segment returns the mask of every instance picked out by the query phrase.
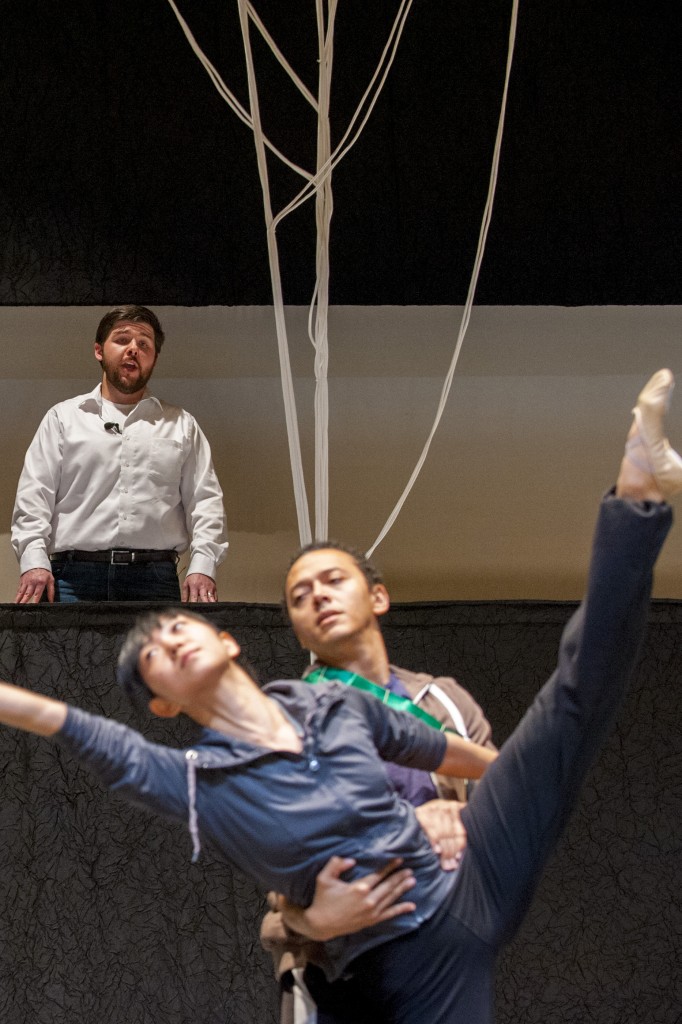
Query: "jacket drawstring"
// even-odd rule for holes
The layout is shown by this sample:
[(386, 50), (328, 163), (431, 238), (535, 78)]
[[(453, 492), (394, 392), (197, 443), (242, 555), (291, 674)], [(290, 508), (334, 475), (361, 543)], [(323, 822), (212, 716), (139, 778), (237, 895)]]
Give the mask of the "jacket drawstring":
[(200, 855), (201, 847), (198, 826), (198, 818), (196, 806), (196, 763), (198, 756), (197, 752), (193, 750), (188, 750), (185, 754), (187, 765), (188, 807), (189, 811), (188, 820), (188, 827), (192, 841), (193, 850), (191, 862), (195, 864)]

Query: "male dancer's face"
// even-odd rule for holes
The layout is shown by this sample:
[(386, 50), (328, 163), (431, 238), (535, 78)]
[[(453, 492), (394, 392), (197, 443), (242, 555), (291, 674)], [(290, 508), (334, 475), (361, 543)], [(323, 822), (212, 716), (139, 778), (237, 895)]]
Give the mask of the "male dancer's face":
[(389, 602), (385, 587), (381, 583), (370, 587), (363, 573), (348, 553), (330, 548), (308, 552), (301, 556), (290, 569), (285, 582), (285, 594), (288, 612), (295, 633), (301, 645), (323, 660), (354, 643), (361, 643), (365, 631), (377, 629), (376, 617), (387, 610)]

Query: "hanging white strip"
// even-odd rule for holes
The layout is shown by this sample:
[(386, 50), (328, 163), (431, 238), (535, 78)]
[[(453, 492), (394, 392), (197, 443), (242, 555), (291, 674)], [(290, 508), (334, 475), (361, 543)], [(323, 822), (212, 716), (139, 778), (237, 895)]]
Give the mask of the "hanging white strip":
[[(400, 7), (378, 64), (367, 88), (357, 107), (345, 132), (327, 164), (323, 165), (289, 204), (280, 211), (275, 220), (276, 227), (283, 219), (309, 199), (320, 185), (355, 144), (360, 136), (375, 106), (395, 57), (398, 44), (401, 38), (407, 16), (412, 5), (412, 0), (402, 0)], [(381, 72), (381, 76), (375, 92), (369, 101), (369, 106), (356, 130), (351, 134), (354, 126)]]
[[(173, 0), (168, 0), (190, 44), (206, 69), (220, 94), (240, 118), (253, 130), (264, 203), (268, 249), (287, 428), (301, 543), (307, 543), (311, 533), (301, 458), (297, 419), (286, 332), (276, 236), (276, 229), (280, 221), (314, 194), (316, 198), (317, 239), (316, 254), (317, 277), (309, 318), (309, 334), (315, 349), (315, 483), (315, 537), (326, 537), (328, 522), (328, 334), (329, 229), (332, 210), (331, 175), (333, 169), (358, 139), (374, 107), (393, 62), (412, 0), (402, 0), (388, 40), (373, 76), (338, 146), (331, 152), (328, 117), (333, 45), (333, 29), (337, 0), (331, 0), (328, 26), (325, 31), (323, 0), (316, 0), (320, 62), (319, 95), (317, 103), (278, 49), (249, 0), (238, 0), (247, 67), (251, 108), (251, 117), (227, 88), (215, 69), (202, 52)], [(258, 97), (248, 31), (249, 17), (253, 20), (273, 53), (297, 87), (318, 113), (318, 143), (317, 168), (314, 176), (297, 166), (272, 145), (262, 131), (258, 106)], [(420, 472), (443, 413), (470, 318), (492, 212), (518, 15), (518, 0), (513, 0), (505, 81), (488, 192), (470, 284), (453, 357), (442, 391), (434, 423), (417, 464), (401, 497), (368, 554), (372, 553), (391, 528)], [(265, 150), (266, 146), (288, 166), (307, 179), (307, 185), (276, 217), (272, 215)], [(357, 122), (366, 103), (368, 107), (356, 128)]]
[[(201, 49), (189, 27), (178, 8), (174, 0), (168, 1), (193, 51), (207, 72), (216, 89), (221, 97), (239, 118), (249, 129), (253, 129), (252, 118), (227, 86), (218, 72)], [(268, 149), (293, 171), (308, 181), (311, 179), (311, 174), (289, 159), (263, 134), (263, 140)], [(298, 88), (306, 89), (289, 68), (288, 64), (285, 64)], [(306, 90), (307, 98), (311, 96)]]
[(372, 110), (393, 60), (406, 15), (413, 0), (403, 0), (380, 62), (341, 141), (341, 148), (353, 127), (390, 50), (390, 56), (376, 94), (354, 138), (336, 160), (332, 160), (329, 118), (334, 25), (338, 0), (329, 3), (328, 24), (324, 30), (323, 0), (317, 0), (319, 62), (317, 171), (306, 196), (294, 201), (278, 214), (273, 223), (274, 227), (290, 212), (312, 195), (314, 186), (316, 197), (316, 281), (308, 319), (308, 334), (315, 350), (315, 537), (319, 540), (329, 536), (329, 440), (328, 433), (329, 411), (328, 380), (329, 239), (333, 202), (331, 183), (332, 169), (358, 137)]
[(289, 63), (267, 30), (255, 9), (251, 3), (247, 3), (247, 9), (251, 19), (277, 60), (286, 71), (290, 79), (316, 112), (318, 109), (318, 102), (299, 77)]
[(249, 96), (257, 161), (263, 196), (268, 254), (270, 269), (283, 394), (295, 501), (301, 546), (309, 543), (312, 538), (309, 513), (302, 462), (298, 425), (285, 322), (278, 249), (272, 214), (266, 156), (260, 117), (258, 94), (250, 42), (247, 6), (245, 0), (237, 0), (246, 59)]
[[(315, 539), (325, 539), (328, 535), (329, 499), (329, 472), (328, 423), (329, 419), (328, 374), (329, 249), (330, 225), (333, 209), (331, 178), (330, 173), (316, 189), (316, 281), (314, 295), (315, 317), (313, 343), (315, 350), (315, 390), (314, 409), (315, 431)], [(329, 164), (331, 152), (331, 133), (329, 117), (333, 54), (334, 28), (337, 5), (337, 0), (330, 0), (326, 26), (323, 0), (316, 0), (319, 57), (318, 98), (317, 168)]]
[(479, 237), (475, 261), (453, 356), (441, 394), (434, 422), (419, 459), (401, 496), (374, 543), (366, 553), (369, 558), (390, 530), (402, 508), (419, 474), (427, 456), (431, 443), (441, 419), (449, 394), (462, 345), (468, 326), (491, 218), (499, 165), (508, 93), (508, 88), (512, 64), (518, 16), (518, 0), (513, 0), (504, 86), (488, 190)]

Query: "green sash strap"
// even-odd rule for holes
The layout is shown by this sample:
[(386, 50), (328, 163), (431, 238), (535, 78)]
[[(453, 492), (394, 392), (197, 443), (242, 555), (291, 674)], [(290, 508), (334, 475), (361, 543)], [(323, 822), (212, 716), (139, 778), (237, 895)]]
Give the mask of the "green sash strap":
[(305, 682), (313, 684), (326, 681), (338, 681), (346, 685), (371, 694), (383, 703), (396, 710), (413, 715), (439, 731), (460, 734), (457, 730), (446, 726), (416, 704), (410, 699), (394, 693), (386, 688), (376, 684), (357, 674), (346, 670), (325, 666), (321, 666), (312, 669), (304, 678)]

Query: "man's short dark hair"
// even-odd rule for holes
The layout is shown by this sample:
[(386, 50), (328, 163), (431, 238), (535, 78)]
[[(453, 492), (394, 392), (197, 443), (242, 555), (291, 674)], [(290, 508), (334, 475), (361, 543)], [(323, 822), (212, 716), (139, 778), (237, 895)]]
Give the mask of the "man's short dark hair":
[[(308, 553), (321, 550), (334, 550), (342, 552), (350, 556), (365, 578), (369, 589), (378, 584), (384, 584), (382, 575), (375, 565), (358, 549), (334, 540), (313, 541), (300, 548), (290, 560), (285, 578), (298, 560)], [(287, 609), (286, 592), (283, 597), (283, 603), (285, 610)]]
[(112, 309), (103, 317), (98, 326), (95, 339), (98, 344), (103, 345), (114, 327), (121, 322), (145, 323), (151, 327), (154, 333), (155, 349), (157, 356), (163, 345), (165, 338), (165, 334), (157, 317), (151, 310), (144, 306), (131, 304), (119, 306)]
[(154, 696), (144, 681), (139, 670), (139, 660), (142, 649), (149, 641), (153, 633), (160, 628), (165, 622), (172, 621), (180, 616), (201, 621), (209, 625), (218, 632), (217, 628), (205, 617), (197, 613), (188, 611), (184, 608), (171, 607), (158, 611), (145, 613), (138, 617), (126, 636), (117, 660), (116, 677), (119, 684), (134, 704), (146, 703)]

